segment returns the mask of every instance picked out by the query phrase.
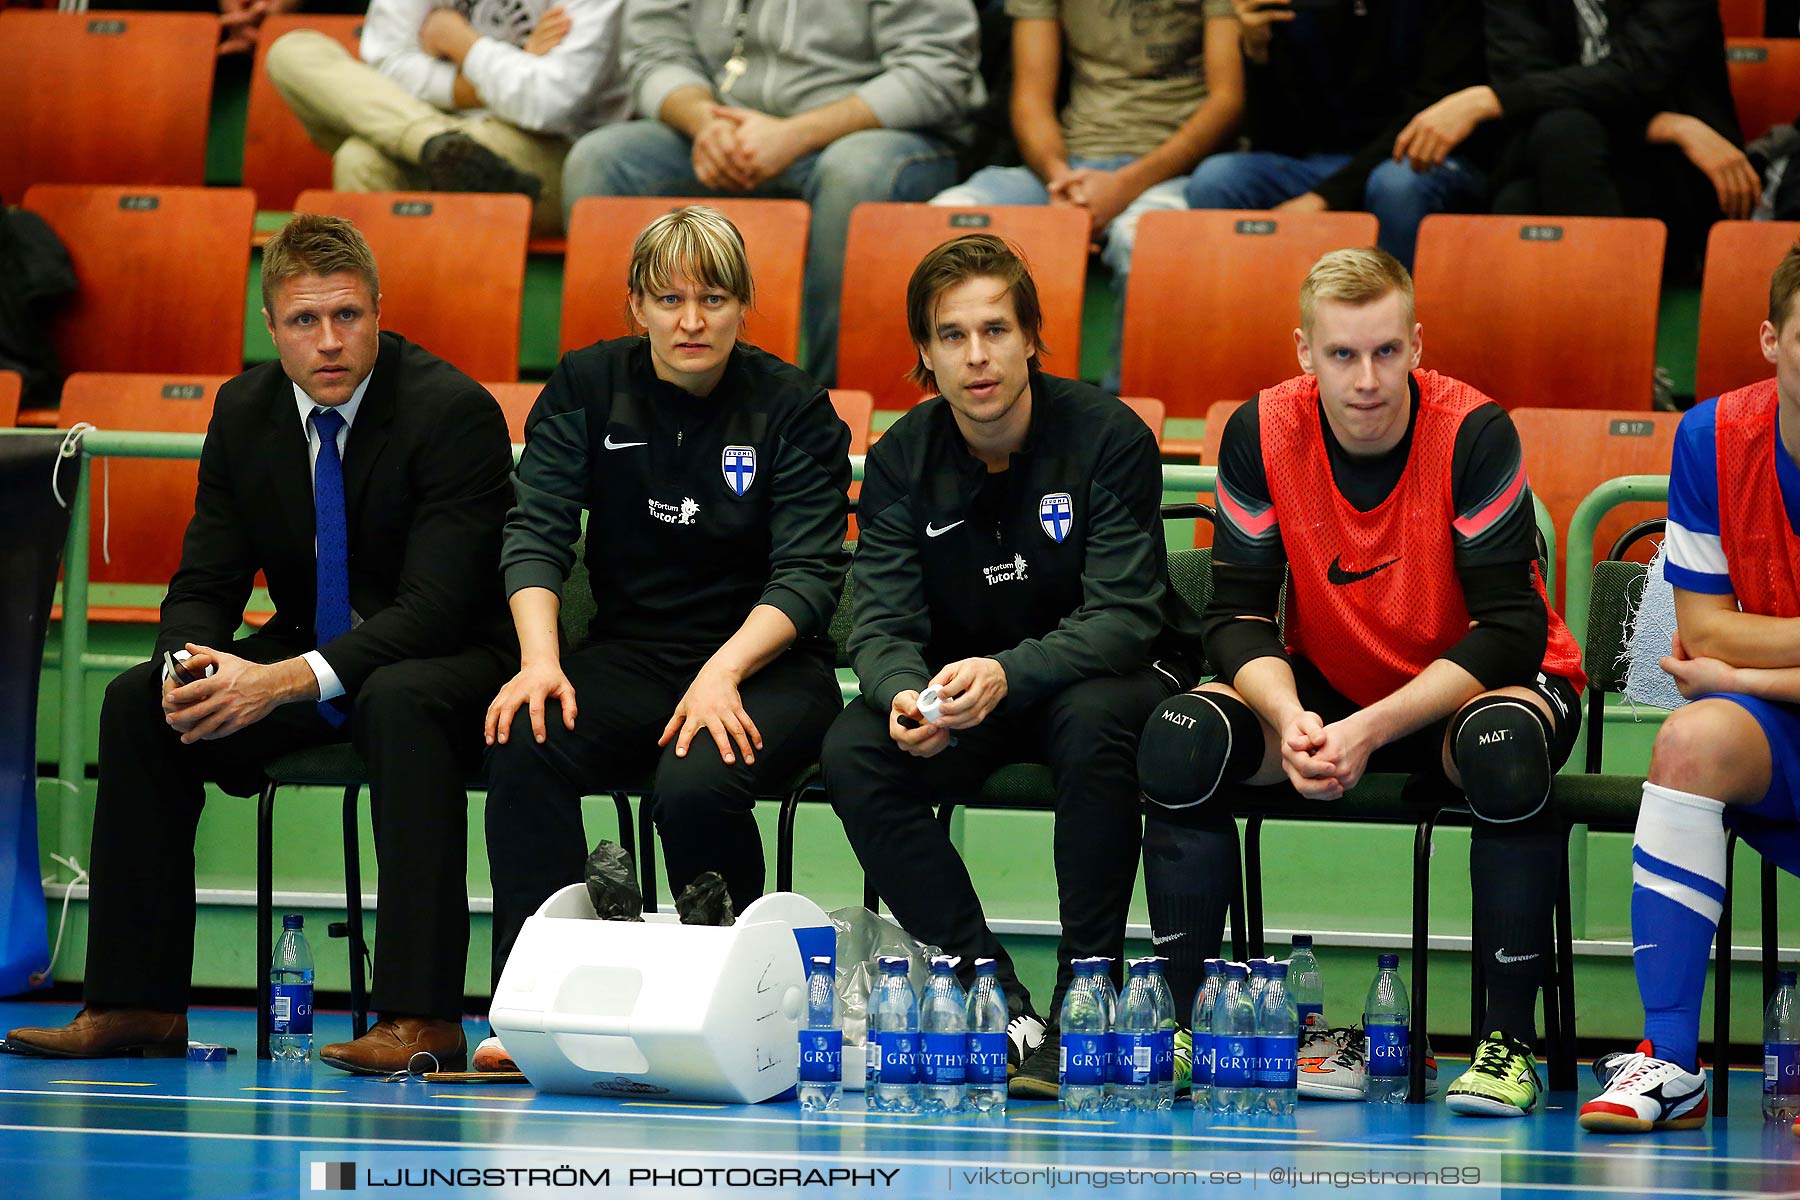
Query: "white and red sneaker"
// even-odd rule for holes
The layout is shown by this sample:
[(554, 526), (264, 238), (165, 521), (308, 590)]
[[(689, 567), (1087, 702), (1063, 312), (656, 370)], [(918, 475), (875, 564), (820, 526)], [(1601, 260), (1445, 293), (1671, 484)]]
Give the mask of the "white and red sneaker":
[(1605, 1087), (1601, 1094), (1581, 1106), (1578, 1123), (1590, 1131), (1614, 1133), (1644, 1133), (1657, 1130), (1698, 1128), (1704, 1123), (1708, 1110), (1707, 1078), (1703, 1072), (1688, 1071), (1674, 1063), (1656, 1057), (1652, 1043), (1645, 1040), (1634, 1051), (1610, 1054), (1594, 1062), (1594, 1071)]
[(485, 1073), (494, 1072), (515, 1072), (519, 1070), (516, 1064), (504, 1048), (498, 1036), (490, 1036), (482, 1041), (476, 1048), (471, 1065), (472, 1071)]

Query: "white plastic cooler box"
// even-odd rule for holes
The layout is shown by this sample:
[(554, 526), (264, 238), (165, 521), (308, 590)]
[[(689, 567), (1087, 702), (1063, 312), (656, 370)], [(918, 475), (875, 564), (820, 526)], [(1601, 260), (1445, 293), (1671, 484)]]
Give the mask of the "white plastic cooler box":
[(801, 895), (787, 892), (768, 894), (749, 905), (730, 928), (683, 925), (673, 913), (646, 914), (642, 923), (598, 920), (584, 883), (557, 891), (523, 926), (493, 998), (489, 1021), (520, 1069), (539, 1091), (635, 1098), (674, 1098), (751, 1104), (777, 1096), (796, 1085), (799, 1023), (805, 1010), (805, 958), (820, 955), (835, 957), (835, 929), (821, 908)]

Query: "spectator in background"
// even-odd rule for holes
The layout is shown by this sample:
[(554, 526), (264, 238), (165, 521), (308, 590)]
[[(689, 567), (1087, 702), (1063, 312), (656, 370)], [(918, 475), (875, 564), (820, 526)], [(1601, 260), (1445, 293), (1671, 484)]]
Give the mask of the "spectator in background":
[(968, 133), (968, 113), (984, 99), (977, 64), (977, 18), (970, 0), (837, 0), (802, 11), (798, 0), (634, 0), (624, 24), (625, 58), (637, 120), (594, 131), (574, 146), (564, 172), (564, 206), (584, 196), (743, 195), (803, 198), (812, 208), (803, 302), (804, 366), (823, 385), (834, 382), (842, 261), (851, 210), (860, 202), (925, 200), (955, 181), (955, 145)]
[(1487, 0), (1486, 34), (1490, 83), (1448, 96), (1419, 119), (1438, 128), (1466, 131), (1483, 121), (1503, 120), (1508, 139), (1496, 169), (1495, 210), (1503, 213), (1657, 217), (1669, 227), (1671, 266), (1696, 267), (1708, 227), (1722, 215), (1748, 219), (1760, 196), (1760, 180), (1743, 153), (1724, 57), (1723, 35), (1717, 0)]
[(1186, 201), (1191, 208), (1275, 209), (1279, 211), (1363, 210), (1378, 216), (1380, 246), (1410, 268), (1419, 224), (1429, 213), (1479, 207), (1485, 197), (1485, 145), (1439, 132), (1428, 138), (1417, 128), (1436, 100), (1484, 81), (1480, 0), (1406, 0), (1370, 5), (1361, 0), (1296, 4), (1294, 0), (1235, 0), (1247, 73), (1249, 152), (1206, 158), (1187, 182)]
[[(1096, 5), (1086, 0), (1007, 0), (1006, 11), (1013, 18), (1011, 122), (1025, 166), (989, 166), (932, 199), (941, 206), (1072, 204), (1087, 210), (1122, 304), (1137, 223), (1145, 211), (1182, 208), (1187, 173), (1235, 133), (1244, 108), (1243, 72), (1236, 45), (1237, 29), (1230, 0), (1154, 0), (1129, 6)], [(1065, 53), (1071, 77), (1068, 101), (1059, 120), (1055, 104)], [(1117, 391), (1119, 347), (1116, 340), (1103, 387)]]
[(362, 33), (359, 63), (335, 40), (319, 32), (299, 29), (276, 40), (266, 58), (269, 76), (316, 143), (333, 155), (333, 185), (343, 191), (411, 190), (521, 192), (533, 198), (533, 234), (552, 235), (562, 232), (561, 167), (574, 138), (626, 114), (627, 98), (619, 62), (619, 24), (624, 0), (461, 0), (439, 8), (427, 0), (373, 0)]

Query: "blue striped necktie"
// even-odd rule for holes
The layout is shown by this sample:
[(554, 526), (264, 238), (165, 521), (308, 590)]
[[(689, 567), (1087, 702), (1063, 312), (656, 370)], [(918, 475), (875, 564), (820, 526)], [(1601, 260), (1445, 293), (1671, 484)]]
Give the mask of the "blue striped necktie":
[[(348, 567), (347, 528), (343, 473), (337, 438), (346, 421), (340, 412), (321, 406), (314, 409), (310, 417), (320, 441), (314, 468), (315, 525), (317, 562), (316, 571), (315, 645), (322, 648), (351, 629)], [(321, 717), (334, 727), (342, 727), (347, 715), (330, 701), (318, 705)]]

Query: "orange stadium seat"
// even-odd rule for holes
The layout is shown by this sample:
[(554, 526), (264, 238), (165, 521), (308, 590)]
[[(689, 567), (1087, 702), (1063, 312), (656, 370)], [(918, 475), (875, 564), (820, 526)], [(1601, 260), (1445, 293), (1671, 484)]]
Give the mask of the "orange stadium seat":
[(870, 391), (880, 409), (908, 408), (920, 398), (919, 389), (904, 378), (917, 358), (906, 326), (905, 297), (907, 281), (923, 256), (944, 241), (971, 232), (990, 232), (1016, 243), (1030, 265), (1043, 312), (1042, 339), (1050, 353), (1043, 359), (1046, 370), (1068, 377), (1079, 377), (1081, 324), (1089, 245), (1089, 215), (1075, 206), (936, 207), (924, 204), (864, 203), (853, 210), (845, 252), (839, 331), (838, 383)]
[(1800, 39), (1728, 38), (1726, 52), (1730, 84), (1743, 137), (1746, 142), (1752, 141), (1775, 126), (1792, 124), (1800, 114)]
[(511, 442), (516, 445), (524, 443), (524, 429), (526, 421), (541, 392), (544, 384), (535, 382), (489, 382), (484, 385), (501, 407), (506, 419)]
[(1299, 372), (1291, 331), (1298, 323), (1298, 290), (1308, 270), (1320, 255), (1338, 248), (1373, 245), (1379, 228), (1374, 216), (1364, 213), (1279, 214), (1263, 211), (1199, 210), (1147, 213), (1139, 225), (1126, 301), (1121, 374), (1123, 393), (1161, 397), (1171, 417), (1202, 417), (1217, 400), (1242, 400)]
[[(118, 459), (96, 461), (92, 473), (92, 524), (89, 571), (94, 583), (167, 584), (179, 564), (182, 538), (194, 509), (198, 464), (192, 459)], [(218, 389), (228, 375), (125, 374), (79, 372), (65, 382), (58, 424), (65, 429), (84, 421), (104, 430), (188, 433), (205, 432)], [(153, 623), (159, 618), (156, 606), (136, 608), (94, 607), (89, 619)]]
[(1162, 441), (1166, 418), (1166, 407), (1161, 400), (1147, 397), (1121, 397), (1122, 402), (1132, 409), (1149, 427), (1160, 445)]
[(22, 377), (15, 371), (0, 371), (0, 427), (12, 426), (17, 419), (22, 391)]
[(249, 240), (256, 201), (246, 188), (137, 187), (42, 184), (28, 190), (24, 206), (42, 216), (68, 247), (78, 280), (78, 295), (58, 311), (52, 335), (66, 371), (192, 372), (229, 375), (241, 370)]
[(269, 46), (282, 35), (297, 29), (312, 29), (334, 38), (355, 55), (365, 18), (351, 15), (303, 14), (271, 14), (261, 24), (251, 80), (245, 130), (242, 182), (256, 193), (261, 210), (289, 210), (303, 190), (332, 188), (331, 156), (313, 144), (267, 74), (265, 63)]
[(1720, 12), (1725, 35), (1729, 38), (1759, 38), (1765, 35), (1766, 27), (1765, 0), (1720, 0)]
[(6, 9), (0, 17), (0, 199), (16, 204), (29, 186), (46, 182), (201, 186), (205, 181), (207, 129), (219, 19), (202, 13), (69, 12)]
[(802, 280), (811, 209), (801, 200), (730, 198), (589, 197), (577, 201), (572, 211), (564, 263), (560, 348), (562, 352), (632, 332), (626, 318), (625, 283), (631, 248), (639, 232), (654, 219), (686, 204), (705, 204), (721, 210), (743, 234), (757, 300), (746, 325), (746, 339), (793, 364), (798, 356)]
[(1422, 221), (1415, 264), (1417, 315), (1423, 327), (1423, 366), (1462, 379), (1509, 408), (1522, 406), (1650, 410), (1652, 397), (1660, 284), (1666, 232), (1659, 220), (1435, 214)]
[(295, 211), (330, 214), (352, 220), (367, 238), (379, 265), (382, 282), (381, 324), (449, 361), (476, 379), (510, 381), (518, 378), (521, 314), (531, 203), (524, 195), (387, 192), (351, 193), (308, 190), (296, 198)]
[[(1207, 409), (1199, 460), (1200, 465), (1218, 465), (1224, 429), (1232, 413), (1249, 399), (1243, 399), (1214, 401)], [(1195, 526), (1195, 547), (1203, 548), (1212, 545), (1213, 524), (1209, 521), (1196, 521)], [(1200, 492), (1197, 497), (1202, 503), (1215, 504), (1215, 495), (1211, 492)]]
[[(1667, 475), (1680, 414), (1637, 410), (1586, 410), (1522, 407), (1510, 412), (1520, 438), (1527, 475), (1532, 491), (1549, 512), (1559, 535), (1555, 576), (1559, 594), (1567, 577), (1566, 533), (1577, 506), (1594, 488), (1608, 479), (1631, 474)], [(1619, 535), (1639, 521), (1666, 515), (1667, 503), (1633, 503), (1612, 509), (1599, 524), (1592, 550), (1595, 562), (1604, 557)], [(1653, 547), (1641, 542), (1637, 560), (1646, 562)]]
[(1767, 314), (1770, 275), (1784, 254), (1800, 240), (1800, 222), (1721, 221), (1713, 225), (1709, 237), (1701, 291), (1695, 387), (1696, 398), (1703, 399), (1770, 377), (1774, 369), (1762, 356), (1757, 330)]
[(873, 408), (873, 396), (867, 391), (848, 389), (831, 389), (829, 395), (835, 411), (849, 428), (851, 435), (849, 450), (850, 455), (865, 455), (869, 448)]

